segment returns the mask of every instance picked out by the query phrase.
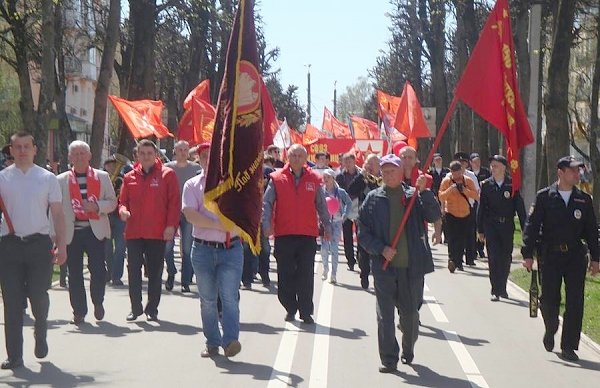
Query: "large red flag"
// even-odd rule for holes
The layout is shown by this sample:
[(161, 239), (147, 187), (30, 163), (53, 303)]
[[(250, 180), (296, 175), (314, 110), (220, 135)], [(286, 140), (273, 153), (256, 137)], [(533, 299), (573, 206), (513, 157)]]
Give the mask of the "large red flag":
[(354, 131), (354, 135), (355, 139), (372, 140), (381, 139), (379, 128), (377, 123), (371, 121), (357, 116), (350, 116), (351, 121)]
[(319, 129), (314, 126), (310, 124), (306, 124), (305, 132), (303, 133), (302, 138), (302, 143), (306, 145), (309, 144), (313, 143), (319, 139), (322, 138), (326, 137)]
[(269, 145), (273, 144), (273, 138), (279, 127), (279, 123), (276, 112), (274, 107), (269, 93), (265, 83), (261, 77), (261, 92), (263, 115), (263, 131), (264, 129), (263, 148), (266, 149)]
[(341, 122), (325, 107), (324, 110), (322, 129), (331, 133), (332, 133), (333, 137), (339, 139), (351, 139), (352, 137), (349, 127), (345, 124)]
[(383, 92), (377, 89), (378, 113), (379, 117), (382, 121), (384, 125), (386, 131), (390, 131), (394, 124), (396, 117), (397, 110), (400, 103), (400, 97), (390, 95)]
[(247, 241), (253, 253), (257, 254), (260, 250), (260, 228), (263, 188), (263, 114), (261, 94), (261, 77), (258, 70), (258, 59), (256, 35), (254, 20), (254, 0), (240, 0), (238, 6), (229, 42), (226, 58), (225, 69), (217, 106), (217, 113), (211, 146), (204, 198), (207, 208), (217, 215), (227, 230), (239, 233), (242, 239)]
[(416, 148), (416, 139), (423, 137), (430, 137), (430, 133), (424, 118), (420, 103), (412, 86), (407, 80), (406, 82), (400, 100), (394, 125), (397, 130), (408, 138), (410, 145)]
[(188, 94), (183, 103), (184, 110), (191, 109), (193, 99), (196, 98), (204, 101), (210, 104), (211, 103), (210, 96), (210, 80), (206, 79), (201, 82)]
[(194, 145), (211, 141), (215, 122), (216, 110), (213, 106), (203, 100), (193, 97), (190, 108), (186, 110), (179, 123), (177, 134), (178, 139), (188, 141), (190, 145)]
[(110, 100), (134, 138), (137, 139), (155, 136), (160, 139), (170, 136), (173, 136), (162, 122), (161, 115), (163, 109), (163, 105), (162, 101), (146, 100), (129, 101), (115, 96), (109, 95)]
[(511, 174), (513, 179), (513, 193), (521, 187), (521, 175), (519, 159), (521, 148), (533, 142), (533, 135), (521, 100), (517, 81), (511, 25), (507, 0), (498, 0), (494, 8), (490, 14), (478, 41), (456, 88), (456, 97), (462, 100), (483, 118), (494, 126), (504, 135), (507, 145), (507, 157)]

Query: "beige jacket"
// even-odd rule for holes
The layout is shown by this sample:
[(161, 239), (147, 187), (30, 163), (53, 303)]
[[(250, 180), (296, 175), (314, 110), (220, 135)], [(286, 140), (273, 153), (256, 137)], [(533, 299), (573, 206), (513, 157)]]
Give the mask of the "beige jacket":
[[(90, 220), (91, 229), (98, 240), (110, 238), (111, 234), (109, 219), (107, 215), (117, 207), (117, 199), (108, 173), (94, 168), (100, 179), (100, 195), (97, 203), (99, 207), (99, 214), (100, 218), (97, 220)], [(65, 237), (67, 245), (71, 243), (73, 238), (74, 232), (75, 215), (72, 208), (69, 187), (69, 170), (57, 176), (62, 194), (63, 201), (62, 201), (65, 218), (66, 232)]]

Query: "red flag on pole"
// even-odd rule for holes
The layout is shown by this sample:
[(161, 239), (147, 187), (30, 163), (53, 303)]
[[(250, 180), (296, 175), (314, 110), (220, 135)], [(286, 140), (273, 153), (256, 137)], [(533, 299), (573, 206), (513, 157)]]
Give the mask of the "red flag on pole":
[(395, 120), (394, 127), (401, 133), (407, 137), (410, 145), (416, 148), (416, 139), (423, 137), (430, 137), (430, 132), (425, 121), (421, 106), (414, 90), (410, 82), (406, 81), (400, 100)]
[(492, 124), (504, 135), (507, 145), (507, 157), (513, 182), (513, 193), (521, 187), (520, 154), (520, 149), (533, 142), (533, 136), (521, 99), (518, 87), (510, 17), (507, 0), (498, 0), (489, 16), (478, 41), (456, 88), (456, 97), (463, 101), (484, 119)]
[(371, 121), (357, 116), (350, 116), (351, 121), (354, 131), (354, 135), (355, 139), (374, 140), (381, 138), (379, 130), (377, 123)]
[(217, 215), (227, 230), (237, 232), (243, 240), (247, 241), (253, 253), (258, 254), (260, 250), (260, 228), (263, 188), (263, 118), (261, 77), (258, 70), (258, 58), (256, 34), (254, 19), (254, 0), (240, 0), (238, 6), (229, 42), (226, 58), (225, 69), (217, 106), (217, 113), (211, 146), (204, 197), (207, 208)]
[(400, 97), (390, 95), (383, 92), (377, 89), (378, 113), (379, 117), (384, 125), (385, 129), (388, 133), (394, 125), (396, 119), (396, 115), (400, 101)]
[(173, 136), (162, 122), (161, 115), (163, 109), (163, 105), (162, 101), (144, 100), (129, 101), (115, 96), (109, 95), (110, 100), (134, 138), (137, 139), (155, 136), (160, 139), (170, 136)]
[(210, 80), (206, 79), (201, 82), (188, 94), (183, 103), (184, 110), (190, 109), (192, 105), (193, 97), (204, 101), (210, 104), (211, 103), (210, 94)]
[(325, 107), (324, 110), (322, 129), (331, 133), (332, 133), (334, 138), (343, 139), (351, 139), (352, 137), (348, 125), (344, 124), (334, 117), (332, 113)]
[(273, 143), (273, 138), (279, 127), (279, 122), (277, 116), (276, 111), (274, 107), (269, 93), (265, 83), (261, 77), (261, 94), (263, 114), (263, 131), (264, 129), (263, 148), (265, 149)]

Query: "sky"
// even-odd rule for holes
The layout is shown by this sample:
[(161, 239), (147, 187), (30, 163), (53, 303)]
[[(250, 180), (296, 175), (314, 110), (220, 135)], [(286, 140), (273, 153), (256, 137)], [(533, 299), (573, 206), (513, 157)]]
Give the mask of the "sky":
[(389, 30), (390, 20), (385, 14), (391, 10), (391, 6), (387, 0), (260, 0), (259, 11), (264, 21), (264, 31), (269, 49), (279, 47), (280, 55), (274, 67), (280, 69), (280, 80), (285, 89), (289, 83), (299, 87), (298, 91), (300, 103), (305, 107), (307, 102), (307, 65), (310, 63), (312, 124), (321, 127), (324, 105), (333, 111), (333, 98), (334, 82), (337, 81), (337, 91), (338, 97), (361, 76), (368, 76), (368, 69), (372, 68), (390, 36)]

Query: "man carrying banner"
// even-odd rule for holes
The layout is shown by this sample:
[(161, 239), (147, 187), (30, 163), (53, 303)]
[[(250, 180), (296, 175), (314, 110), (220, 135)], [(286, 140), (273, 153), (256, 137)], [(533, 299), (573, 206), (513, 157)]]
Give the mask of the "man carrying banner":
[(306, 167), (307, 151), (302, 145), (294, 144), (288, 150), (288, 162), (282, 169), (271, 174), (271, 180), (264, 195), (263, 217), (262, 221), (264, 234), (275, 236), (274, 255), (277, 261), (278, 287), (278, 299), (287, 312), (285, 321), (293, 321), (297, 312), (305, 323), (314, 324), (313, 320), (314, 262), (316, 251), (316, 238), (319, 234), (318, 227), (319, 220), (324, 224), (324, 239), (329, 240), (332, 232), (330, 218), (323, 192), (320, 188), (321, 178)]
[[(31, 303), (31, 310), (35, 319), (34, 328), (35, 348), (34, 353), (37, 358), (45, 358), (48, 352), (47, 335), (47, 319), (50, 302), (47, 290), (51, 287), (53, 264), (63, 265), (67, 257), (65, 238), (65, 226), (60, 187), (54, 174), (34, 164), (34, 159), (37, 149), (33, 136), (22, 131), (11, 136), (10, 151), (16, 162), (0, 172), (0, 203), (3, 214), (0, 232), (1, 237), (0, 244), (0, 281), (3, 301), (5, 342), (8, 358), (0, 365), (1, 369), (14, 369), (23, 365), (23, 302), (27, 296)], [(52, 217), (54, 237), (50, 237), (51, 230), (48, 215), (48, 208)], [(56, 257), (52, 258), (52, 239), (56, 246)]]
[(90, 292), (96, 320), (103, 320), (105, 312), (103, 304), (106, 281), (105, 252), (105, 240), (111, 237), (110, 222), (107, 215), (117, 207), (117, 199), (108, 173), (100, 170), (95, 169), (90, 166), (91, 154), (89, 146), (86, 142), (76, 140), (70, 144), (68, 156), (73, 168), (59, 175), (58, 179), (62, 193), (62, 203), (65, 216), (67, 252), (67, 264), (69, 272), (69, 296), (73, 312), (72, 324), (78, 325), (83, 323), (88, 310), (83, 276), (84, 262), (84, 252), (87, 256), (87, 267), (90, 273)]
[[(400, 350), (395, 334), (394, 316), (396, 307), (398, 308), (402, 333), (402, 348), (401, 363), (411, 364), (414, 357), (414, 346), (418, 336), (419, 318), (419, 307), (422, 303), (424, 282), (424, 276), (434, 270), (432, 255), (424, 226), (426, 222), (435, 223), (434, 245), (441, 242), (441, 214), (439, 206), (432, 192), (426, 188), (426, 179), (423, 175), (417, 178), (416, 189), (403, 183), (404, 173), (401, 159), (391, 153), (381, 159), (383, 186), (370, 192), (364, 200), (359, 213), (359, 243), (371, 257), (377, 305), (378, 339), (379, 352), (382, 365), (378, 370), (382, 373), (393, 373), (397, 368)], [(414, 209), (410, 214), (406, 227), (402, 232), (397, 248), (392, 248), (392, 239), (398, 229), (410, 196), (418, 195)], [(392, 262), (386, 270), (383, 266), (386, 260)]]
[(599, 272), (600, 249), (598, 245), (598, 226), (594, 211), (591, 197), (575, 187), (579, 180), (579, 170), (584, 164), (569, 155), (558, 160), (557, 165), (558, 181), (538, 192), (534, 204), (530, 210), (523, 234), (523, 246), (521, 250), (524, 260), (524, 265), (530, 272), (533, 264), (533, 253), (536, 248), (536, 241), (541, 240), (541, 280), (542, 284), (541, 307), (545, 328), (543, 343), (546, 350), (550, 353), (554, 347), (554, 338), (559, 326), (559, 313), (561, 301), (561, 286), (564, 278), (566, 299), (561, 340), (561, 357), (569, 361), (576, 361), (580, 358), (575, 352), (579, 345), (583, 314), (585, 276), (588, 263), (583, 241), (587, 244), (591, 258), (590, 271), (593, 277)]
[[(119, 216), (126, 222), (125, 237), (127, 241), (129, 294), (131, 303), (131, 312), (125, 319), (132, 322), (145, 312), (149, 321), (158, 321), (158, 309), (161, 293), (164, 262), (165, 242), (173, 239), (180, 218), (181, 206), (181, 197), (175, 171), (162, 165), (158, 156), (158, 148), (152, 141), (145, 139), (138, 142), (137, 149), (138, 161), (130, 172), (125, 175), (120, 195)], [(142, 307), (142, 283), (141, 268), (145, 258), (148, 277), (148, 300), (145, 308)]]

